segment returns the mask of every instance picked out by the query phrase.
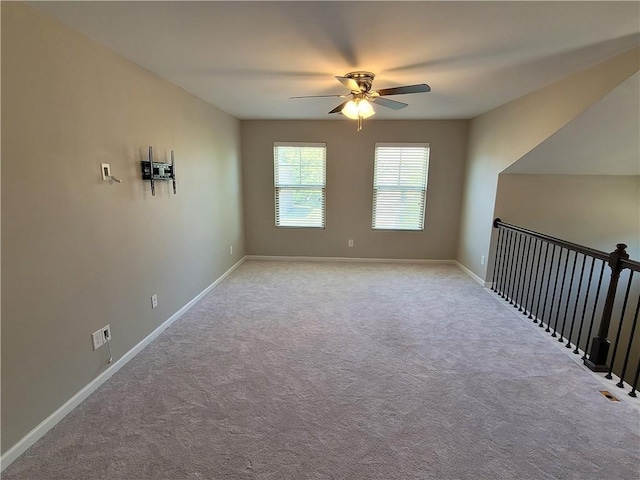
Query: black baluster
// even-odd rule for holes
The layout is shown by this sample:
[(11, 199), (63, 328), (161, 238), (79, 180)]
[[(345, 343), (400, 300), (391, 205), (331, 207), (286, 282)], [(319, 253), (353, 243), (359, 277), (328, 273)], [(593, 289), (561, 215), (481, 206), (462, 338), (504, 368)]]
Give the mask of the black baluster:
[(506, 300), (507, 296), (508, 280), (510, 271), (512, 250), (513, 242), (514, 232), (508, 229), (508, 237), (507, 250), (505, 258), (504, 278), (502, 284), (502, 293), (501, 297)]
[(511, 284), (511, 288), (509, 288), (509, 305), (513, 305), (515, 300), (515, 291), (517, 286), (516, 283), (518, 279), (518, 261), (520, 258), (520, 248), (522, 244), (522, 234), (518, 233), (518, 240), (516, 243), (517, 247), (516, 248), (515, 255), (513, 258), (513, 267), (511, 270), (511, 276), (510, 280)]
[(638, 364), (632, 385), (632, 389), (630, 393), (629, 394), (630, 396), (635, 398), (637, 396), (636, 393), (637, 386), (640, 375), (640, 357), (638, 363)]
[(611, 359), (610, 366), (608, 372), (604, 377), (608, 379), (612, 379), (612, 373), (613, 367), (617, 352), (619, 341), (623, 323), (625, 313), (633, 276), (634, 271), (630, 271), (629, 279), (625, 294), (617, 332), (614, 347), (613, 353)]
[(514, 303), (514, 291), (516, 286), (515, 284), (517, 277), (517, 268), (520, 251), (522, 236), (521, 234), (517, 234), (518, 238), (516, 244), (516, 251), (510, 276), (510, 286), (508, 295), (510, 299), (509, 303), (510, 305)]
[[(550, 332), (551, 320), (553, 315), (553, 311), (554, 303), (556, 299), (556, 295), (560, 269), (562, 262), (562, 257), (563, 247), (561, 247), (557, 266), (551, 305), (550, 307), (549, 320), (547, 323), (546, 332)], [(566, 271), (569, 254), (569, 250), (567, 250), (567, 256), (564, 263), (565, 267), (563, 274), (562, 281), (562, 288), (560, 294), (560, 298), (558, 301), (558, 306), (557, 310), (560, 309), (561, 299), (565, 281), (566, 275)], [(557, 325), (558, 318), (558, 311), (557, 311), (555, 324)], [(554, 332), (552, 336), (555, 337), (555, 325), (554, 326)]]
[(529, 268), (529, 259), (530, 255), (531, 245), (533, 241), (532, 237), (527, 237), (526, 247), (526, 254), (523, 263), (523, 267), (521, 282), (521, 290), (519, 294), (520, 300), (519, 311), (523, 311), (526, 316), (526, 299), (525, 295), (527, 279), (527, 275)]
[(506, 267), (508, 262), (507, 253), (508, 248), (511, 234), (510, 230), (504, 230), (503, 235), (503, 243), (501, 267), (499, 274), (498, 285), (498, 292), (503, 299), (504, 297), (505, 278), (506, 272)]
[[(535, 263), (535, 248), (537, 245), (537, 239), (531, 237), (529, 244), (529, 248), (527, 251), (527, 270), (531, 270), (529, 272), (526, 290), (526, 295), (525, 295), (523, 315), (526, 315), (531, 312), (531, 304), (529, 303), (530, 297), (531, 285), (533, 278), (533, 267)], [(533, 250), (533, 256), (531, 256), (531, 262), (529, 262), (529, 256), (532, 244), (534, 245)]]
[(502, 245), (502, 229), (498, 228), (498, 235), (495, 252), (495, 259), (493, 273), (491, 290), (496, 292), (497, 275), (497, 271), (498, 271), (500, 267), (501, 257), (500, 252)]
[(599, 277), (598, 284), (594, 301), (593, 309), (589, 328), (587, 336), (587, 347), (585, 348), (585, 352), (582, 358), (583, 360), (587, 360), (587, 352), (589, 340), (590, 340), (594, 324), (597, 307), (600, 294), (603, 277), (606, 263), (603, 261)]
[[(545, 315), (548, 296), (551, 279), (552, 272), (553, 268), (553, 263), (555, 255), (556, 245), (554, 244), (553, 246), (551, 260), (549, 270), (546, 287), (545, 296), (542, 312), (543, 317)], [(543, 328), (543, 318), (538, 315), (539, 321), (539, 326)]]
[[(538, 242), (539, 246), (538, 251), (536, 271), (532, 299), (532, 304), (528, 319), (533, 319), (533, 307), (535, 303), (536, 297), (536, 291), (538, 284), (538, 279), (542, 255), (543, 241)], [(539, 296), (537, 302), (539, 307), (542, 285), (541, 281)], [(534, 323), (537, 323), (537, 318), (534, 318)], [(547, 245), (547, 250), (548, 248), (548, 242)], [(544, 270), (543, 273), (544, 276)]]
[[(573, 284), (575, 272), (575, 269), (577, 261), (577, 251), (574, 254), (574, 261), (573, 261), (571, 277), (569, 287), (569, 292), (567, 298), (563, 319), (560, 335), (559, 342), (563, 342), (564, 331), (568, 314), (569, 302)], [(567, 261), (568, 263), (569, 257), (567, 254)], [(566, 266), (565, 269), (566, 271)]]
[(504, 292), (504, 277), (505, 267), (507, 263), (507, 245), (509, 237), (509, 230), (502, 229), (502, 253), (499, 255), (503, 258), (500, 261), (500, 270), (498, 273), (498, 284), (496, 293), (502, 295)]
[(517, 306), (520, 312), (522, 310), (521, 305), (522, 301), (521, 297), (522, 285), (522, 275), (524, 268), (524, 256), (525, 246), (527, 243), (528, 237), (524, 237), (522, 248), (519, 254), (518, 272), (515, 293), (515, 299), (514, 308)]
[[(576, 296), (571, 324), (569, 334), (567, 338), (568, 341), (565, 348), (571, 348), (571, 340), (573, 332), (579, 301), (582, 285), (584, 273), (586, 262), (586, 256), (583, 254), (581, 271)], [(576, 349), (579, 341), (579, 337), (576, 342)], [(576, 252), (576, 257), (578, 255)], [(575, 262), (574, 267), (575, 269)]]
[(640, 295), (639, 295), (637, 304), (634, 316), (631, 330), (628, 343), (625, 357), (622, 370), (620, 376), (620, 381), (617, 386), (624, 389), (624, 379), (626, 372), (627, 367), (635, 332), (637, 322), (640, 310)]
[[(596, 258), (592, 256), (592, 259), (585, 297), (583, 308), (581, 316), (580, 325), (576, 343), (576, 347), (573, 353), (575, 354), (579, 354), (579, 345), (582, 335), (583, 328), (585, 321), (585, 315), (589, 297), (590, 290), (594, 269)], [(585, 260), (586, 263), (586, 257)], [(585, 349), (586, 352), (586, 346)]]

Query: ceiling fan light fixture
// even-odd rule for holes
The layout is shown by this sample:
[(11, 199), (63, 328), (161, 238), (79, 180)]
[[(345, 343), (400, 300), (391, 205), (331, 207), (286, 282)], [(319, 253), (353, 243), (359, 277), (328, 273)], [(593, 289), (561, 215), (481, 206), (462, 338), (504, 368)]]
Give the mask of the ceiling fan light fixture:
[(357, 119), (358, 117), (358, 107), (357, 103), (353, 100), (349, 100), (346, 104), (342, 110), (341, 113), (347, 117), (351, 119)]
[(357, 99), (355, 100), (349, 100), (344, 107), (341, 112), (343, 114), (347, 117), (351, 119), (358, 119), (359, 117), (365, 119), (370, 117), (376, 113), (370, 103), (365, 99)]
[(358, 107), (359, 116), (360, 116), (364, 119), (368, 118), (374, 115), (376, 113), (375, 112), (370, 102), (365, 99), (363, 99), (359, 102)]

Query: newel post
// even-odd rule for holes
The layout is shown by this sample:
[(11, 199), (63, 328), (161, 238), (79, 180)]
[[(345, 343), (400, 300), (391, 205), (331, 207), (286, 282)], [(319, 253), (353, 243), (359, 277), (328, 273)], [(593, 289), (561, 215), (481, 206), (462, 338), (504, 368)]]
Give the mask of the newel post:
[(630, 258), (626, 251), (627, 245), (623, 244), (617, 244), (615, 251), (610, 254), (608, 262), (611, 269), (611, 278), (603, 311), (597, 336), (593, 338), (588, 358), (584, 360), (584, 364), (590, 369), (597, 372), (608, 371), (607, 361), (610, 344), (610, 342), (607, 338), (616, 294), (619, 277), (622, 269), (620, 260)]

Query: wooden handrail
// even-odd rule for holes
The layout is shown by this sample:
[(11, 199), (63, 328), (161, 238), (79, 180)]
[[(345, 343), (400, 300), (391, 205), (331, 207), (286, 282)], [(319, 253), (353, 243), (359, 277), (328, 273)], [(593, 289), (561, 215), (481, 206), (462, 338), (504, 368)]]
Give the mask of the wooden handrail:
[(493, 223), (494, 228), (504, 228), (531, 236), (559, 246), (593, 257), (600, 259), (604, 261), (609, 261), (610, 253), (588, 247), (570, 242), (554, 237), (530, 230), (514, 225), (502, 222), (500, 218), (496, 218)]
[(640, 262), (628, 259), (621, 259), (620, 262), (622, 269), (629, 269), (638, 272), (640, 272)]

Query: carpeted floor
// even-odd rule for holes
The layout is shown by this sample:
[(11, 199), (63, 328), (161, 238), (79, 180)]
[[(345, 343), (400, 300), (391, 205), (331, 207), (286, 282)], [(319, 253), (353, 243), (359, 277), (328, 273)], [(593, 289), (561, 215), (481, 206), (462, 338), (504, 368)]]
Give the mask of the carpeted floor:
[(640, 477), (640, 417), (630, 404), (610, 402), (598, 392), (602, 385), (454, 266), (393, 264), (273, 262), (247, 261), (15, 462), (2, 475), (3, 480), (28, 479), (347, 479), (351, 480), (468, 479), (598, 479), (634, 480)]

